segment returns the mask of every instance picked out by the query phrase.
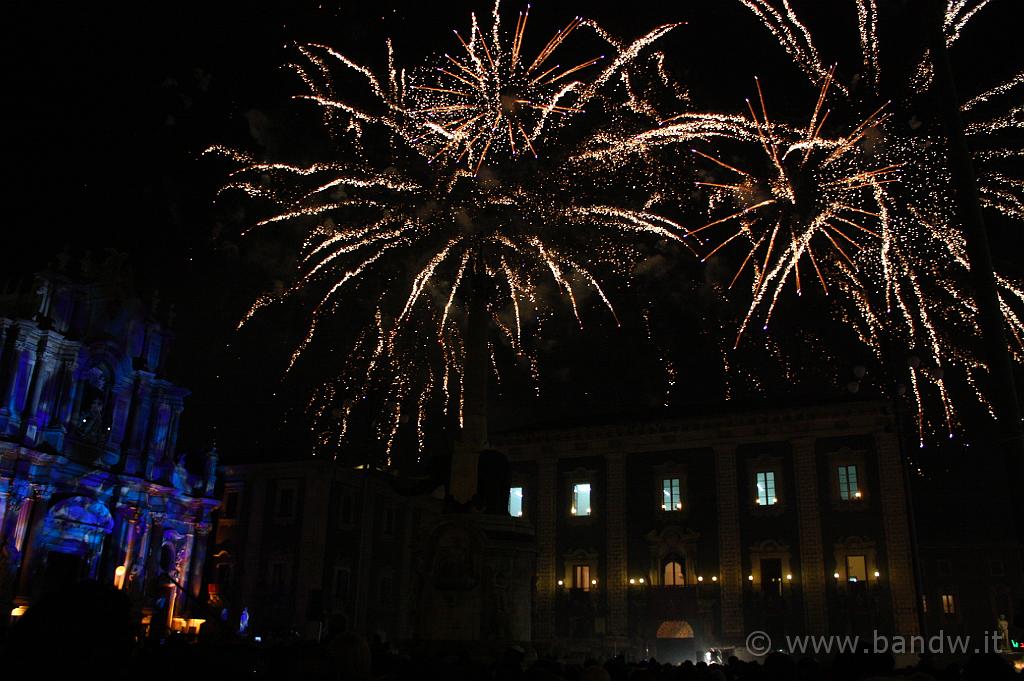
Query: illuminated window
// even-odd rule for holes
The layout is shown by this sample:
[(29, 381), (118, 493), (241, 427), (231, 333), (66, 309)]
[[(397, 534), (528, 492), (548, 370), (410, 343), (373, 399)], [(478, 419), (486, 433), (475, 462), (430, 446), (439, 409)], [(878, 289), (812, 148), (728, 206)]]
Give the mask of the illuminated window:
[(685, 575), (682, 562), (675, 560), (670, 560), (664, 564), (663, 586), (685, 586)]
[(588, 483), (579, 483), (573, 485), (571, 514), (575, 516), (591, 516), (591, 485)]
[(680, 482), (679, 478), (665, 478), (662, 486), (663, 490), (662, 510), (671, 511), (677, 511), (682, 509), (680, 486)]
[(524, 498), (523, 487), (512, 487), (510, 488), (508, 509), (509, 515), (513, 517), (519, 517), (523, 516), (523, 502)]
[(858, 486), (857, 469), (857, 465), (839, 465), (838, 470), (839, 494), (841, 500), (847, 501), (861, 498), (861, 493)]
[(952, 615), (956, 614), (956, 604), (954, 595), (950, 594), (942, 594), (941, 597), (943, 613), (947, 615)]
[(850, 555), (846, 557), (846, 568), (847, 580), (851, 582), (867, 582), (867, 569), (865, 556), (861, 555)]
[(574, 588), (589, 591), (591, 587), (590, 565), (576, 565), (574, 568), (574, 579), (573, 584)]
[(756, 487), (757, 491), (756, 500), (756, 504), (760, 506), (767, 506), (776, 504), (778, 500), (776, 488), (775, 475), (775, 471), (762, 471), (756, 473)]

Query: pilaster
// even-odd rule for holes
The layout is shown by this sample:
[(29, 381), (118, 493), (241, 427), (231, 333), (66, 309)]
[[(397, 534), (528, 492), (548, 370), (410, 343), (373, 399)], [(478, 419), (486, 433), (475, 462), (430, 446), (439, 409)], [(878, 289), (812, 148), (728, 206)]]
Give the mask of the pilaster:
[(815, 440), (811, 438), (799, 438), (792, 441), (796, 491), (798, 529), (800, 548), (800, 583), (803, 600), (806, 631), (810, 634), (828, 634), (825, 567), (819, 498), (820, 494), (815, 447)]
[(876, 433), (875, 439), (879, 470), (880, 490), (887, 563), (887, 579), (892, 602), (894, 634), (911, 635), (919, 633), (919, 622), (917, 614), (917, 597), (913, 572), (913, 560), (910, 535), (904, 471), (897, 440), (892, 433)]
[(714, 454), (716, 473), (719, 546), (719, 560), (722, 638), (729, 642), (740, 640), (744, 635), (742, 559), (735, 444), (714, 446)]
[(624, 637), (628, 635), (628, 607), (627, 596), (628, 562), (626, 519), (626, 473), (624, 457), (621, 453), (613, 453), (606, 457), (607, 495), (606, 509), (619, 511), (606, 513), (607, 543), (607, 583), (606, 588), (609, 612), (608, 635), (614, 637)]
[(556, 484), (556, 462), (554, 458), (546, 457), (538, 461), (535, 528), (538, 550), (536, 568), (537, 581), (536, 592), (535, 639), (539, 641), (549, 641), (554, 638), (554, 601), (556, 585), (556, 502), (558, 490)]

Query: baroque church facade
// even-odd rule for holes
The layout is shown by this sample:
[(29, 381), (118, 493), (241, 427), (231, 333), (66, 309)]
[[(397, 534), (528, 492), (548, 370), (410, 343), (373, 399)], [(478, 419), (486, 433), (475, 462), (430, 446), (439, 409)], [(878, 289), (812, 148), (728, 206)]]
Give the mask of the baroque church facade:
[(99, 265), (87, 259), (70, 267), (67, 257), (56, 267), (37, 274), (31, 286), (0, 295), (0, 606), (15, 619), (37, 600), (81, 580), (95, 580), (126, 591), (137, 606), (140, 622), (187, 630), (200, 593), (217, 467), (215, 452), (189, 458), (177, 451), (177, 432), (188, 391), (165, 377), (166, 359), (173, 340), (171, 309), (166, 325), (156, 318), (157, 303), (147, 307), (131, 294), (124, 261), (115, 254)]

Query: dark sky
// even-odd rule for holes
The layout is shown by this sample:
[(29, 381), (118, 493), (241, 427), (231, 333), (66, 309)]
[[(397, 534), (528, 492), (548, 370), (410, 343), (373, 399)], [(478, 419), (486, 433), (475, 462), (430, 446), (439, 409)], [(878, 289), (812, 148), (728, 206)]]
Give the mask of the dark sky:
[[(224, 168), (198, 157), (205, 147), (216, 142), (251, 147), (254, 112), (279, 112), (297, 87), (280, 68), (291, 56), (294, 41), (325, 41), (362, 61), (382, 65), (384, 38), (394, 38), (400, 57), (411, 63), (452, 48), (451, 28), (466, 25), (470, 8), (489, 15), (491, 3), (293, 2), (186, 1), (170, 3), (50, 3), (17, 1), (5, 6), (3, 36), (3, 225), (6, 278), (45, 266), (66, 243), (78, 254), (116, 249), (133, 255), (143, 296), (159, 288), (162, 301), (177, 303), (179, 344), (174, 376), (195, 391), (188, 405), (184, 445), (204, 448), (214, 435), (231, 456), (278, 455), (292, 446), (308, 384), (280, 382), (282, 360), (301, 331), (301, 318), (277, 317), (260, 329), (259, 338), (237, 336), (231, 329), (252, 298), (288, 272), (285, 252), (240, 241), (230, 209), (213, 203)], [(801, 111), (809, 94), (792, 66), (747, 11), (726, 0), (644, 1), (608, 3), (533, 2), (530, 28), (550, 34), (578, 12), (595, 18), (622, 37), (632, 37), (668, 20), (690, 22), (662, 44), (676, 75), (710, 107), (741, 107), (756, 73), (777, 87), (777, 106)], [(652, 409), (665, 391), (648, 346), (637, 359), (629, 333), (622, 337), (571, 341), (558, 351), (576, 357), (584, 348), (592, 358), (584, 370), (571, 364), (555, 372), (559, 385), (550, 399), (577, 420)], [(972, 94), (1020, 69), (1014, 0), (997, 0), (956, 49), (963, 94)], [(796, 3), (809, 9), (822, 51), (848, 61), (856, 57), (852, 2)], [(881, 0), (895, 18), (882, 38), (895, 65), (919, 32), (905, 2)], [(498, 414), (514, 425), (535, 420), (548, 409), (510, 408)], [(676, 403), (716, 402), (722, 397), (703, 395), (695, 376)], [(669, 315), (661, 327), (678, 336), (699, 336)], [(506, 2), (506, 22), (520, 5)]]

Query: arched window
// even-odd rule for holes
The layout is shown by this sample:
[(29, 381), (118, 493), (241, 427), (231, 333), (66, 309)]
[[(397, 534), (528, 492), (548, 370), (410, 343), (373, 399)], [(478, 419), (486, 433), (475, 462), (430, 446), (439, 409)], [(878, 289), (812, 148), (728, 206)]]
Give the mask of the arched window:
[(670, 558), (664, 563), (663, 576), (663, 586), (685, 586), (685, 576), (684, 565), (681, 559), (675, 558)]

